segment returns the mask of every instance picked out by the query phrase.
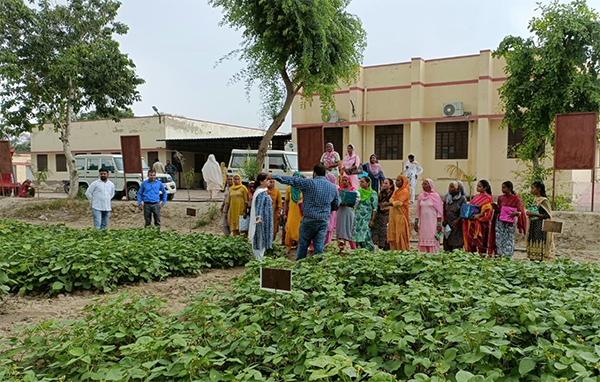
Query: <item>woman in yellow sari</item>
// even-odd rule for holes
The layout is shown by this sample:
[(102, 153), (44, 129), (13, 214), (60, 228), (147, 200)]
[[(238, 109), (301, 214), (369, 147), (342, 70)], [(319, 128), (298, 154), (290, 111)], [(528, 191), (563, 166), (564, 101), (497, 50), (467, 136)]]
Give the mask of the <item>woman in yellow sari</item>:
[[(284, 218), (287, 222), (285, 228), (285, 242), (288, 252), (291, 251), (291, 248), (294, 242), (299, 243), (299, 231), (302, 218), (300, 207), (300, 203), (302, 203), (302, 192), (298, 189), (288, 186), (286, 192), (285, 197)], [(302, 176), (300, 172), (296, 171), (292, 176), (301, 178)]]
[(381, 205), (383, 207), (390, 207), (387, 238), (390, 245), (390, 250), (409, 250), (410, 229), (409, 220), (410, 185), (407, 177), (401, 174), (396, 177), (396, 189), (392, 195), (389, 202)]
[(240, 175), (236, 174), (233, 177), (233, 184), (229, 190), (226, 207), (225, 209), (228, 213), (228, 220), (230, 229), (233, 236), (239, 235), (239, 217), (244, 215), (245, 210), (248, 199), (248, 189), (242, 184)]

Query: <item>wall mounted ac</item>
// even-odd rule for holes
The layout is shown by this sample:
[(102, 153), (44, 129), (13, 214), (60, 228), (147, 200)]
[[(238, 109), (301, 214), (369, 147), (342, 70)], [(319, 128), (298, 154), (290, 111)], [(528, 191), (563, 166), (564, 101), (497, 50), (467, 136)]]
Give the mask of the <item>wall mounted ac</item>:
[(443, 106), (443, 113), (444, 117), (457, 117), (462, 116), (464, 115), (463, 108), (463, 103), (461, 102), (451, 102), (449, 103), (444, 103)]
[(333, 111), (329, 111), (324, 117), (323, 115), (323, 122), (326, 123), (335, 123), (339, 121), (339, 112), (336, 110), (331, 110)]

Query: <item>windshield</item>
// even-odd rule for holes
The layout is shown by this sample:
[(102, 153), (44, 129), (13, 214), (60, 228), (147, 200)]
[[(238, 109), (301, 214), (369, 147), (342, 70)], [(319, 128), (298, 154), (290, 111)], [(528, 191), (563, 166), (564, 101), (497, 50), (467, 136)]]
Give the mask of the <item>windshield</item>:
[(144, 172), (146, 172), (150, 170), (150, 168), (143, 157), (142, 158), (142, 167)]
[(288, 161), (292, 170), (297, 170), (298, 168), (298, 158), (296, 154), (286, 154), (287, 158)]
[(115, 157), (114, 159), (116, 166), (119, 171), (123, 171), (124, 169), (123, 163), (123, 159), (119, 157)]

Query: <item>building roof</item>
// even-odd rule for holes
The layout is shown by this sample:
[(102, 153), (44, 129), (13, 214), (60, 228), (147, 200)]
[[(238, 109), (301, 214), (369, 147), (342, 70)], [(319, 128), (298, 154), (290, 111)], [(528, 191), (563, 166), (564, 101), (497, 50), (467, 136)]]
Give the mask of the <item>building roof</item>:
[[(164, 141), (168, 142), (179, 141), (191, 141), (214, 140), (220, 140), (243, 139), (262, 139), (264, 135), (258, 135), (256, 136), (238, 136), (216, 137), (193, 137), (171, 138), (163, 138), (155, 140), (157, 141)], [(292, 139), (292, 133), (279, 133), (273, 137), (273, 139), (277, 138), (278, 139)]]

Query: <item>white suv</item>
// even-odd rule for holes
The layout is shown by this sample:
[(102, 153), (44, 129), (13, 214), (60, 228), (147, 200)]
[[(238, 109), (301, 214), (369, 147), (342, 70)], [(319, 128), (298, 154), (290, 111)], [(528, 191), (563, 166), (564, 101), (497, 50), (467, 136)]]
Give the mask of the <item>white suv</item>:
[[(292, 176), (294, 172), (298, 170), (298, 156), (297, 152), (277, 150), (268, 150), (264, 160), (262, 172), (287, 176)], [(257, 150), (251, 150), (233, 149), (231, 153), (229, 165), (227, 169), (227, 175), (239, 174), (243, 177), (241, 173), (244, 162), (250, 158), (256, 158), (257, 154)], [(277, 182), (275, 182), (277, 188), (284, 192), (286, 191), (287, 185)], [(241, 179), (244, 183), (248, 183), (248, 179)]]
[[(125, 179), (122, 155), (110, 154), (86, 154), (75, 156), (77, 169), (79, 176), (79, 188), (87, 189), (92, 182), (99, 178), (99, 169), (106, 168), (110, 174), (109, 178), (115, 185), (115, 199), (121, 199), (127, 193), (129, 200), (133, 200), (137, 199), (137, 193), (142, 182), (142, 177), (140, 173), (127, 174), (126, 183)], [(167, 192), (167, 196), (168, 200), (172, 200), (176, 192), (176, 185), (169, 174), (156, 174), (158, 180), (162, 182)], [(143, 157), (142, 159), (142, 167), (144, 174), (144, 179), (147, 179), (147, 173), (150, 169)], [(65, 191), (69, 192), (66, 186)]]

